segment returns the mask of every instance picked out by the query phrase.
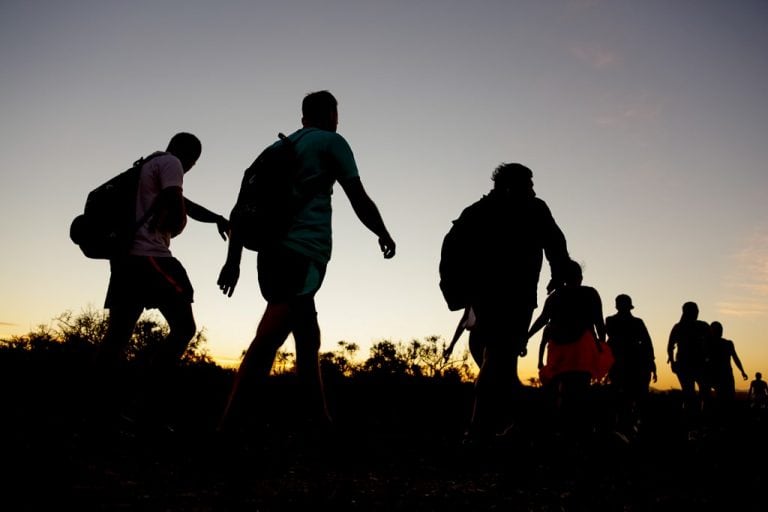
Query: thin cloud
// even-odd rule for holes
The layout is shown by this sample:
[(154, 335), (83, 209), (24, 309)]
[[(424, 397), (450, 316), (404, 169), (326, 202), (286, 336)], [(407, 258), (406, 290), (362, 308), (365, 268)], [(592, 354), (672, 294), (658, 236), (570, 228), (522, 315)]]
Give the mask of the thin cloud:
[(599, 126), (608, 127), (645, 123), (656, 121), (660, 117), (662, 110), (661, 102), (657, 101), (650, 101), (645, 98), (641, 98), (634, 101), (626, 103), (613, 109), (613, 112), (603, 114), (596, 117), (595, 121)]
[(604, 0), (570, 0), (569, 3), (570, 6), (577, 9), (591, 9), (599, 6)]
[(579, 45), (570, 47), (570, 53), (580, 61), (585, 63), (595, 69), (601, 69), (614, 66), (620, 63), (619, 55), (614, 51), (605, 48), (600, 45), (589, 44)]
[(732, 290), (732, 296), (717, 305), (721, 314), (735, 316), (763, 316), (768, 315), (768, 232), (762, 231), (752, 236), (740, 251), (733, 255), (734, 269), (726, 281), (726, 288)]
[(7, 327), (14, 327), (18, 325), (18, 324), (15, 323), (5, 322), (0, 321), (0, 326)]
[(626, 125), (629, 126), (655, 122), (661, 117), (663, 109), (663, 101), (658, 98), (649, 98), (647, 94), (642, 93), (631, 97), (617, 99), (615, 100), (611, 99), (612, 104), (606, 104), (603, 108), (604, 112), (595, 117), (595, 123), (600, 126), (613, 128)]

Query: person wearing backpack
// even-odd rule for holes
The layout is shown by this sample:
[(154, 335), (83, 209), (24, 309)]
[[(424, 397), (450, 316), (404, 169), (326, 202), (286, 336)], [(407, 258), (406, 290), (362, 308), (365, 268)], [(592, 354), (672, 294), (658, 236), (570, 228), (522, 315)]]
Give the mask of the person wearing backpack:
[(562, 282), (562, 268), (569, 259), (566, 240), (545, 202), (536, 196), (533, 188), (532, 171), (520, 163), (503, 163), (493, 170), (493, 189), (477, 201), (465, 208), (453, 223), (443, 242), (440, 264), (440, 288), (450, 310), (471, 309), (476, 319), (468, 337), (474, 357), (482, 356), (475, 384), (474, 403), (464, 443), (484, 445), (502, 432), (510, 433), (520, 417), (524, 389), (518, 375), (518, 358), (527, 354), (528, 330), (537, 301), (538, 284), (544, 257), (548, 260), (552, 276), (550, 284)]
[(104, 307), (109, 310), (107, 331), (94, 356), (99, 374), (102, 406), (120, 409), (120, 397), (116, 396), (120, 366), (135, 326), (145, 309), (158, 309), (168, 324), (169, 332), (163, 342), (152, 348), (143, 382), (139, 384), (137, 419), (165, 423), (154, 416), (161, 405), (153, 403), (163, 390), (163, 381), (167, 380), (175, 364), (181, 359), (197, 330), (192, 309), (193, 287), (183, 266), (172, 254), (170, 248), (171, 239), (183, 232), (188, 217), (206, 223), (215, 223), (222, 238), (226, 240), (229, 228), (227, 219), (183, 197), (183, 177), (195, 164), (201, 153), (201, 143), (195, 135), (181, 131), (172, 137), (165, 151), (152, 153), (141, 168), (135, 205), (135, 217), (144, 221), (135, 232), (127, 254), (110, 258), (110, 277)]
[[(257, 268), (260, 290), (267, 303), (266, 309), (236, 374), (218, 429), (222, 433), (236, 433), (251, 426), (251, 419), (257, 428), (264, 425), (263, 409), (265, 386), (277, 352), (291, 332), (295, 341), (297, 374), (301, 388), (300, 403), (296, 409), (306, 417), (302, 429), (308, 434), (328, 432), (333, 423), (327, 406), (319, 366), (319, 353), (321, 338), (314, 298), (322, 283), (331, 254), (331, 195), (335, 182), (340, 184), (360, 221), (377, 236), (380, 249), (387, 260), (395, 255), (395, 243), (387, 230), (377, 207), (364, 189), (352, 151), (344, 137), (337, 133), (338, 117), (337, 100), (328, 90), (307, 93), (302, 102), (302, 128), (287, 136), (294, 148), (299, 164), (296, 179), (296, 188), (304, 188), (304, 197), (287, 230), (257, 252)], [(219, 275), (218, 284), (224, 294), (231, 296), (238, 281), (243, 244), (237, 231), (233, 230), (226, 260)]]

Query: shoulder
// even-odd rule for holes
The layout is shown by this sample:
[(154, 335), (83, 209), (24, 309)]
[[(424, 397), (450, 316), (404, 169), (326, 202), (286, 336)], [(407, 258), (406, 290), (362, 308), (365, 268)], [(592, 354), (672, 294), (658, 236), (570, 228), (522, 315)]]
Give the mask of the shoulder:
[(471, 221), (485, 216), (489, 212), (493, 205), (490, 195), (484, 195), (483, 197), (463, 209), (457, 221)]
[(183, 168), (180, 160), (175, 156), (169, 153), (163, 152), (155, 152), (144, 159), (149, 161), (145, 163), (145, 167), (158, 172), (179, 172), (183, 175)]
[(351, 147), (345, 138), (340, 133), (309, 127), (300, 129), (290, 135), (289, 138), (300, 145), (304, 144), (321, 146), (328, 149), (345, 150), (351, 151)]
[(551, 217), (551, 213), (549, 207), (545, 201), (538, 197), (534, 197), (529, 200), (529, 207), (534, 210), (537, 214), (548, 216), (546, 217)]
[(588, 296), (595, 298), (599, 300), (600, 298), (599, 292), (598, 292), (596, 288), (590, 286), (586, 286), (582, 285), (580, 288), (581, 292), (582, 293)]
[(147, 173), (160, 181), (162, 188), (173, 186), (182, 186), (184, 171), (180, 160), (175, 156), (169, 153), (161, 152), (156, 152), (149, 156), (150, 160), (144, 164), (143, 171)]

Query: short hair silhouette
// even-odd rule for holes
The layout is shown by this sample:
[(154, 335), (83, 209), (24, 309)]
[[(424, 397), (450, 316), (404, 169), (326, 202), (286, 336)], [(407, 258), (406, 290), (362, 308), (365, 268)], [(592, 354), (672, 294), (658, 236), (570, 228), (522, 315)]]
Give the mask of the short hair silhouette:
[(565, 265), (563, 269), (563, 274), (565, 282), (569, 283), (573, 283), (582, 279), (583, 277), (583, 273), (581, 265), (575, 261), (568, 261)]
[(634, 308), (631, 297), (626, 294), (620, 294), (616, 296), (615, 301), (616, 309), (621, 310), (629, 310)]
[(682, 319), (692, 319), (694, 320), (698, 318), (699, 311), (698, 306), (695, 302), (690, 301), (683, 304), (682, 309)]
[(335, 97), (328, 90), (322, 90), (309, 93), (305, 96), (302, 102), (302, 115), (306, 121), (316, 125), (322, 125), (327, 124), (328, 119), (337, 111), (338, 103)]
[(533, 174), (530, 168), (518, 163), (503, 163), (496, 168), (493, 172), (492, 177), (494, 184), (494, 188), (499, 190), (506, 189), (511, 190), (530, 187)]
[(195, 159), (199, 158), (202, 149), (200, 140), (193, 134), (186, 132), (179, 132), (172, 137), (167, 147), (167, 151), (177, 156), (187, 156)]

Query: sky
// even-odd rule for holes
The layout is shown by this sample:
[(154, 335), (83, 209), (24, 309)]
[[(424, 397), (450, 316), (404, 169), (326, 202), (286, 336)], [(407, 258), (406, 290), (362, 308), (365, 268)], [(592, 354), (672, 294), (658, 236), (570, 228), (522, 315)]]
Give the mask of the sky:
[[(0, 339), (27, 333), (68, 311), (101, 310), (109, 276), (108, 262), (87, 259), (68, 238), (69, 223), (82, 210), (87, 192), (151, 151), (164, 149), (173, 133), (189, 130), (203, 141), (202, 157), (184, 179), (185, 196), (225, 216), (233, 205), (244, 169), (278, 134), (300, 128), (300, 101), (307, 92), (328, 89), (339, 99), (339, 131), (352, 146), (364, 186), (378, 207), (398, 247), (395, 258), (384, 260), (373, 235), (358, 221), (340, 187), (334, 188), (334, 253), (317, 300), (323, 351), (335, 350), (339, 341), (356, 342), (364, 359), (373, 343), (384, 340), (404, 343), (434, 335), (449, 340), (462, 313), (448, 311), (437, 284), (441, 240), (462, 210), (491, 190), (491, 171), (502, 162), (519, 162), (533, 169), (536, 194), (546, 201), (568, 241), (570, 254), (584, 266), (585, 283), (600, 291), (606, 316), (614, 313), (614, 296), (627, 292), (653, 337), (661, 388), (680, 388), (666, 361), (666, 342), (686, 300), (698, 303), (702, 321), (721, 321), (752, 379), (756, 371), (768, 372), (768, 212), (768, 2), (761, 0), (628, 0), (330, 1), (89, 1), (1, 0), (0, 5), (0, 229)], [(195, 289), (194, 313), (213, 357), (234, 365), (250, 341), (265, 304), (258, 291), (254, 252), (244, 254), (240, 283), (230, 299), (215, 284), (227, 250), (212, 224), (191, 222), (170, 248), (187, 269)], [(519, 367), (523, 380), (536, 375), (536, 336)], [(539, 294), (541, 306), (550, 269), (544, 264)], [(749, 386), (736, 373), (738, 390)]]

